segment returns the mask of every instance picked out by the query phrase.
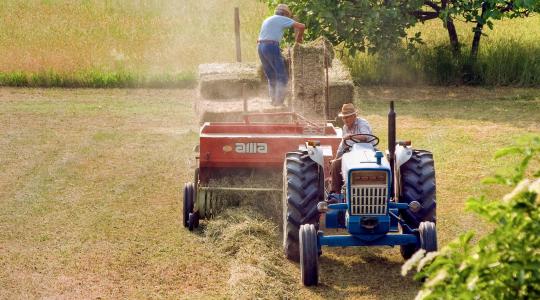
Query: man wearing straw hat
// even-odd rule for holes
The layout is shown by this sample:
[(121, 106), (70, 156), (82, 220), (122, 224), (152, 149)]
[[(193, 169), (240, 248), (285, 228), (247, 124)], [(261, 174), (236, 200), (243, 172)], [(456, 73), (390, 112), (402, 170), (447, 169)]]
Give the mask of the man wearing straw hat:
[[(331, 171), (332, 184), (331, 191), (333, 193), (340, 193), (342, 185), (343, 179), (341, 172), (341, 159), (343, 154), (346, 150), (344, 140), (348, 138), (349, 136), (357, 134), (368, 134), (372, 135), (372, 129), (368, 122), (364, 118), (357, 117), (358, 111), (352, 103), (347, 103), (342, 106), (341, 112), (337, 115), (341, 117), (344, 123), (342, 135), (342, 140), (338, 148), (335, 159), (332, 160)], [(359, 136), (354, 138), (357, 140), (367, 142), (371, 138), (367, 136)]]
[(295, 29), (295, 38), (296, 42), (301, 43), (303, 39), (303, 33), (306, 26), (291, 19), (292, 14), (289, 8), (286, 4), (280, 4), (276, 7), (274, 15), (264, 20), (262, 24), (258, 40), (258, 53), (266, 76), (268, 81), (269, 91), (272, 106), (278, 106), (283, 105), (287, 90), (288, 74), (285, 65), (279, 45), (284, 33), (285, 29), (292, 27)]

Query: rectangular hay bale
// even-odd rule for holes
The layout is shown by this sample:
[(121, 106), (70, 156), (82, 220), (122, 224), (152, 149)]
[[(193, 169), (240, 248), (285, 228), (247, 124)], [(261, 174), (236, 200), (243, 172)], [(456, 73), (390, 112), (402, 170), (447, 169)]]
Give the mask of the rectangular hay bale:
[(252, 63), (215, 63), (211, 64), (203, 64), (199, 65), (199, 96), (206, 99), (229, 99), (242, 97), (242, 90), (245, 84), (244, 93), (248, 96), (252, 96), (257, 94), (261, 83), (260, 75), (256, 64)]

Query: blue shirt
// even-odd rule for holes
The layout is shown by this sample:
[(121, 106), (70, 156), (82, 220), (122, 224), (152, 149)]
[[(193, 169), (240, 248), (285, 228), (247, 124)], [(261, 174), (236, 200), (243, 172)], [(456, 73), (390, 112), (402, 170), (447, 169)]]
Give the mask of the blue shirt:
[(275, 41), (280, 42), (283, 36), (285, 28), (290, 28), (295, 22), (295, 21), (287, 17), (279, 15), (274, 15), (269, 17), (263, 21), (258, 40), (271, 40)]
[[(354, 125), (350, 128), (346, 125), (344, 125), (342, 132), (342, 137), (344, 137), (348, 135), (358, 134), (362, 133), (363, 134), (372, 134), (372, 130), (369, 124), (365, 119), (361, 118), (358, 117), (353, 124)], [(344, 141), (342, 140), (339, 146), (337, 153), (337, 158), (341, 157), (343, 155), (345, 148)]]

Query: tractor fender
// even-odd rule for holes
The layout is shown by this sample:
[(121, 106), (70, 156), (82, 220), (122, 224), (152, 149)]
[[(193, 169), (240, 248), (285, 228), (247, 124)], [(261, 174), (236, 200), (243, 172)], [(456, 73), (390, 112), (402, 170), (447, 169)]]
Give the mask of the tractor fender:
[(401, 178), (400, 171), (400, 167), (408, 161), (412, 156), (413, 152), (411, 147), (409, 146), (403, 146), (398, 144), (397, 146), (396, 144), (395, 155), (395, 162), (394, 169), (395, 173), (394, 176), (395, 184), (394, 189), (395, 193), (395, 197), (399, 198), (401, 189), (401, 185), (400, 178)]
[(315, 162), (322, 167), (324, 167), (324, 158), (323, 151), (321, 148), (316, 146), (306, 145), (306, 147), (309, 157)]
[(396, 168), (398, 169), (412, 157), (412, 149), (409, 147), (398, 145), (396, 145), (395, 156)]

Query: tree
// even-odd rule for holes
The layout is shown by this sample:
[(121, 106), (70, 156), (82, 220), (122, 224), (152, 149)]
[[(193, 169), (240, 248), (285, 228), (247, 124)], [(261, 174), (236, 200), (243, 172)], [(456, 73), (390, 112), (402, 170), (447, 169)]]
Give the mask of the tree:
[(422, 5), (422, 0), (401, 0), (395, 1), (385, 0), (381, 1), (371, 0), (338, 0), (334, 1), (320, 0), (300, 0), (296, 1), (288, 0), (266, 0), (270, 7), (274, 8), (278, 2), (284, 2), (288, 4), (297, 19), (305, 24), (308, 29), (305, 36), (308, 41), (323, 35), (334, 45), (343, 45), (353, 57), (357, 51), (372, 53), (387, 49), (395, 48), (406, 35), (406, 29), (414, 25), (419, 19), (408, 12), (418, 10)]
[[(297, 18), (306, 24), (308, 29), (306, 39), (313, 39), (322, 35), (335, 45), (342, 44), (352, 56), (358, 51), (372, 53), (388, 49), (392, 49), (397, 45), (407, 36), (406, 31), (417, 23), (437, 19), (441, 20), (448, 33), (449, 42), (454, 55), (458, 55), (460, 51), (460, 44), (453, 20), (459, 19), (476, 24), (473, 28), (474, 34), (470, 55), (473, 63), (476, 59), (484, 25), (493, 28), (493, 20), (499, 20), (505, 18), (527, 17), (533, 12), (540, 12), (540, 0), (393, 0), (294, 0), (265, 0), (272, 9), (279, 2), (288, 3)], [(420, 32), (407, 40), (410, 45), (421, 41)]]
[(453, 2), (441, 11), (441, 18), (445, 20), (451, 20), (457, 18), (462, 18), (467, 22), (475, 23), (476, 24), (473, 28), (474, 35), (471, 47), (470, 55), (472, 62), (476, 62), (480, 43), (480, 39), (483, 34), (485, 24), (492, 30), (494, 25), (493, 20), (500, 20), (504, 18), (510, 18), (527, 17), (533, 12), (540, 12), (540, 0), (485, 0), (481, 1), (475, 0), (458, 0)]

